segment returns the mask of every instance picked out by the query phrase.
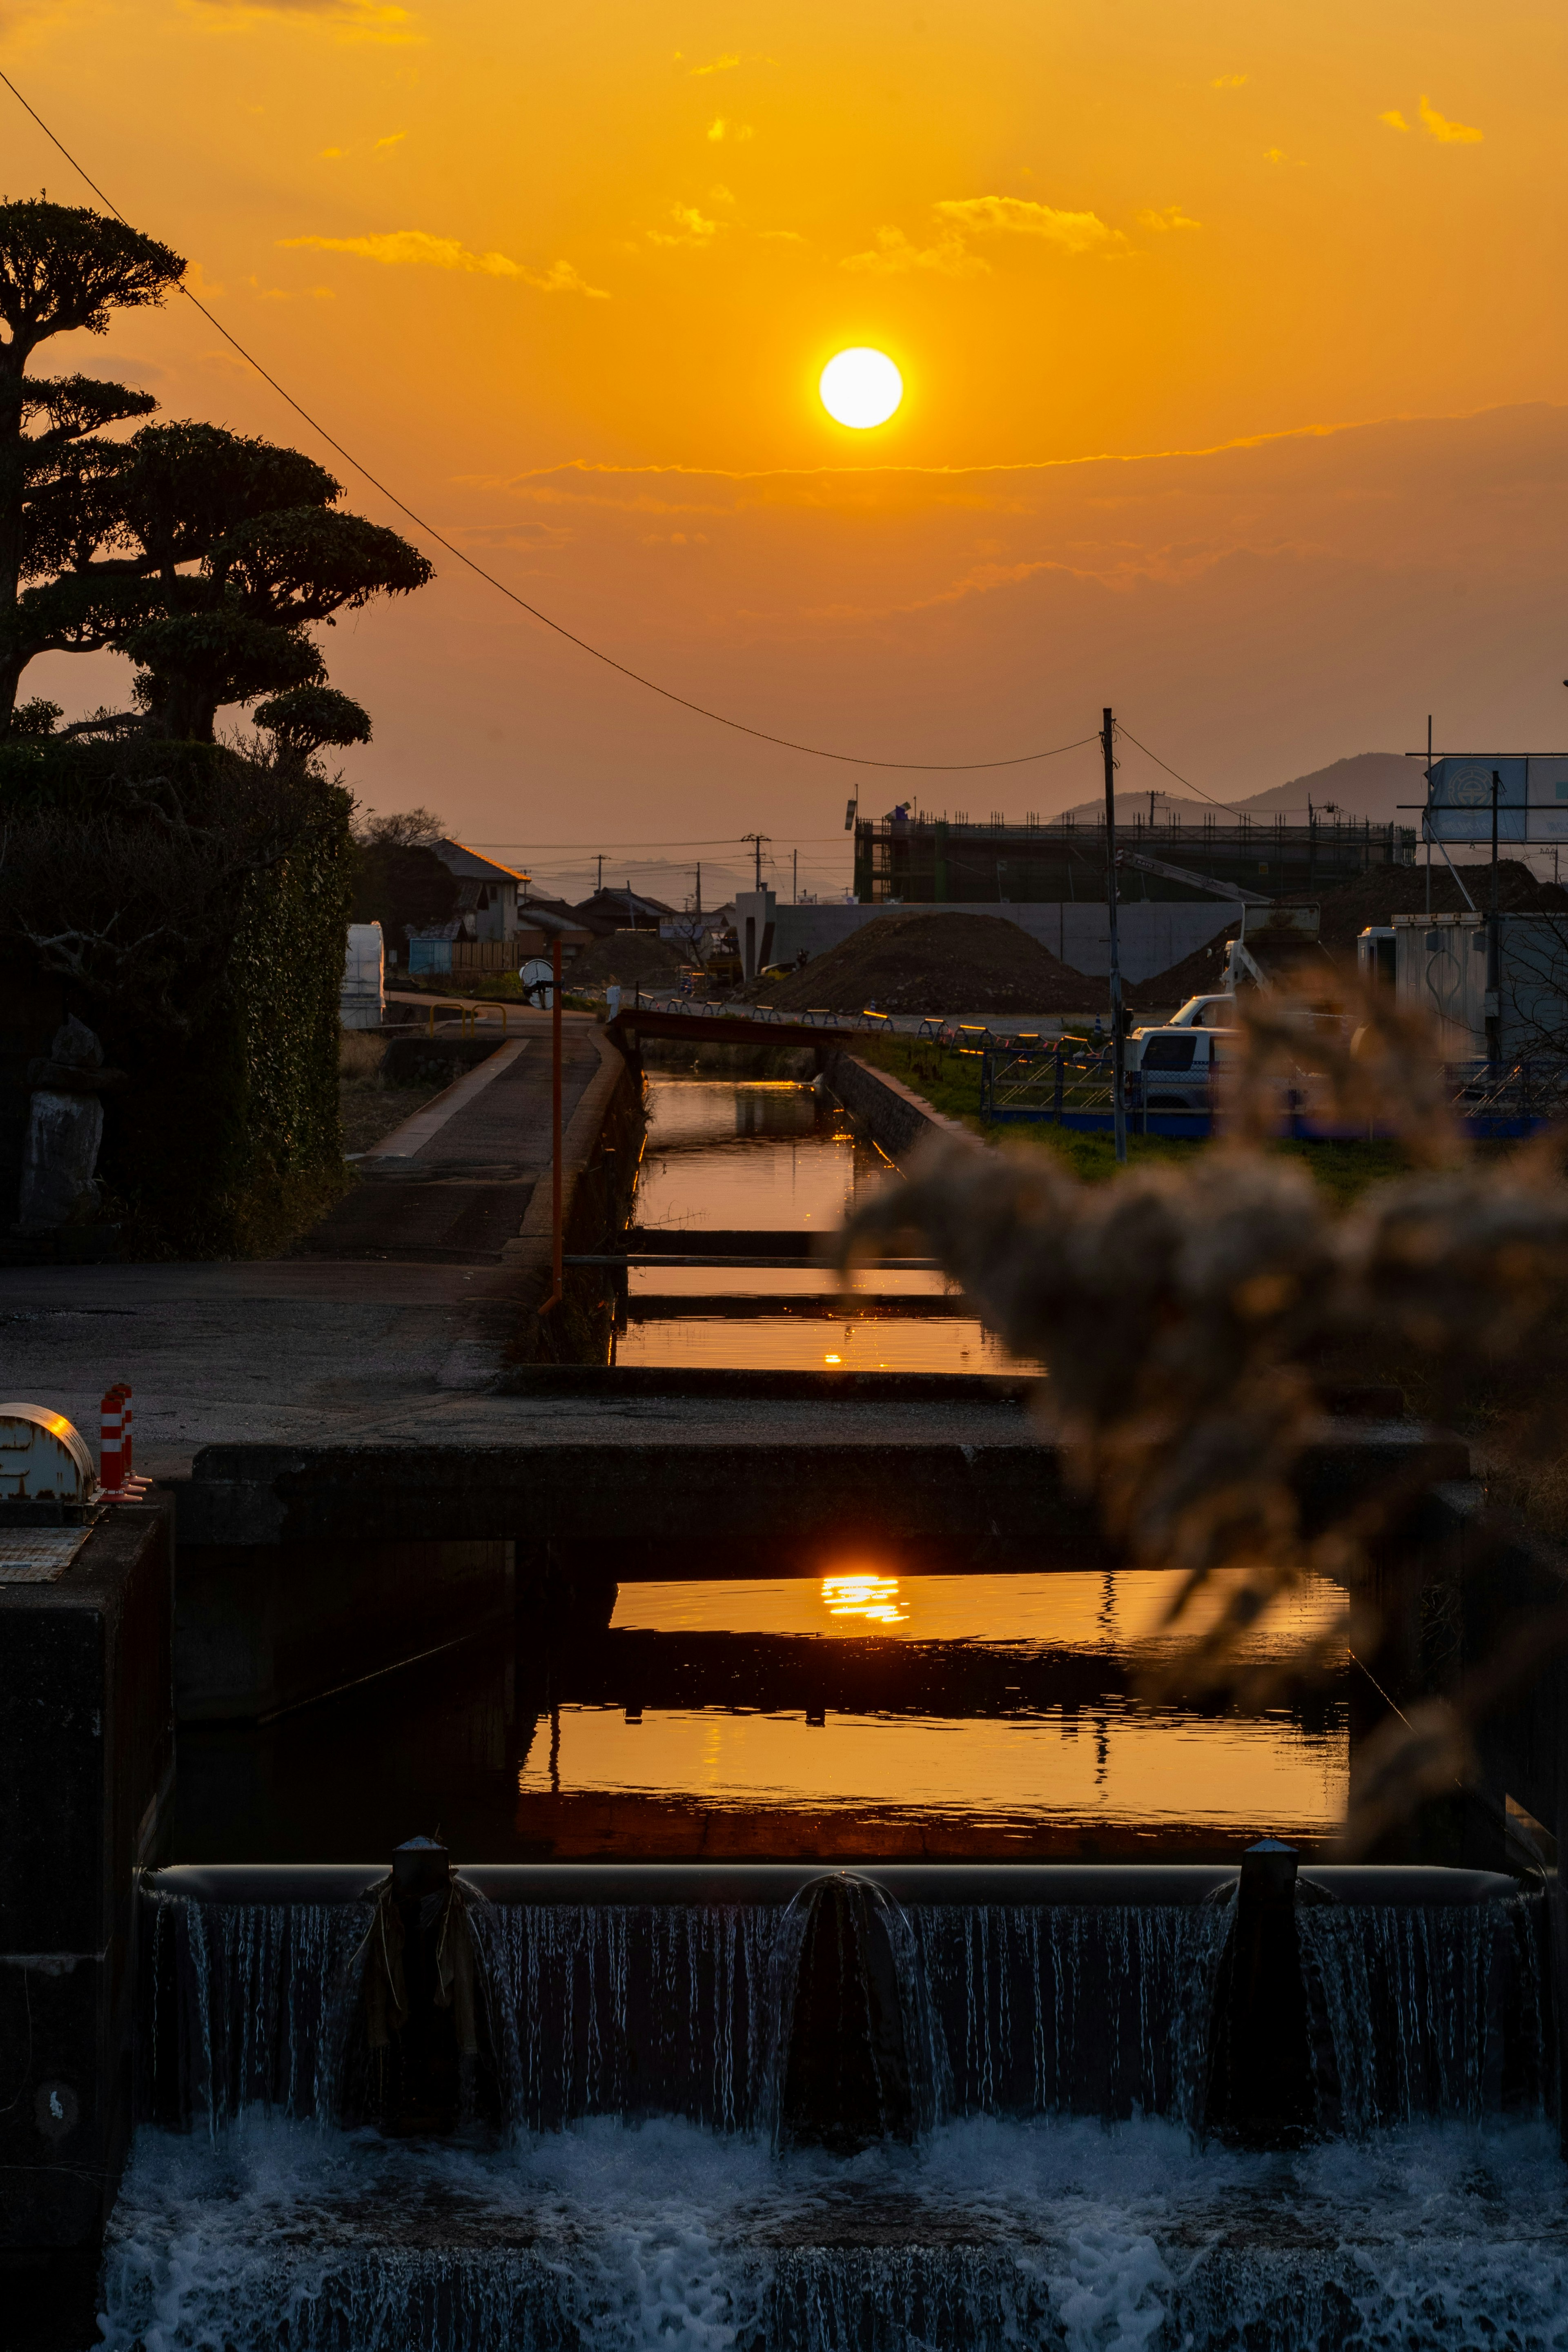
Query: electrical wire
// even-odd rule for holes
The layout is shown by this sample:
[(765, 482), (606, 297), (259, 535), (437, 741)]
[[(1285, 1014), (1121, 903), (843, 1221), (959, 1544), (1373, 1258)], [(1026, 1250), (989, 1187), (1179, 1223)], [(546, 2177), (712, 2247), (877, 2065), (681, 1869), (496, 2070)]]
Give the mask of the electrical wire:
[(1122, 736), (1187, 790), (1197, 793), (1200, 798), (1239, 817), (1242, 812), (1231, 804), (1223, 803), (1191, 782), (1131, 734), (1118, 719), (1114, 723), (1116, 735)]
[[(478, 849), (509, 849), (536, 853), (540, 851), (583, 851), (593, 856), (603, 851), (606, 858), (615, 851), (709, 846), (742, 846), (750, 856), (749, 844), (731, 836), (666, 840), (621, 840), (605, 843), (602, 835), (590, 842), (564, 844), (535, 843), (505, 844), (476, 842), (468, 845)], [(841, 834), (827, 836), (788, 838), (784, 847), (831, 845), (843, 839)]]
[[(653, 694), (726, 729), (811, 757), (858, 767), (928, 773), (968, 773), (1011, 768), (1056, 757), (1099, 739), (1091, 735), (1058, 747), (987, 761), (921, 762), (861, 757), (788, 740), (726, 716), (669, 689), (616, 659), (527, 602), (424, 519), (347, 448), (287, 390), (183, 282), (176, 289), (318, 436), (419, 530), (517, 607), (580, 650)], [(2, 70), (0, 80), (61, 155), (113, 216), (129, 228), (132, 225)]]

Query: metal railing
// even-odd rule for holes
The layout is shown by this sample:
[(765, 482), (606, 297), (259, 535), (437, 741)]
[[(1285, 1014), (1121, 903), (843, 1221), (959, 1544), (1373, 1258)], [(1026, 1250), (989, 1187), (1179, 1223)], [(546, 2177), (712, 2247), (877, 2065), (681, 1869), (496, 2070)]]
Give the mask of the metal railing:
[[(982, 1058), (980, 1113), (990, 1123), (1047, 1122), (1085, 1131), (1109, 1131), (1112, 1122), (1110, 1053), (1065, 1040), (1053, 1048), (1029, 1052), (1012, 1044), (989, 1045)], [(1491, 1064), (1483, 1059), (1444, 1065), (1450, 1108), (1474, 1139), (1510, 1139), (1568, 1119), (1568, 1058)], [(1211, 1136), (1223, 1104), (1223, 1087), (1210, 1075), (1130, 1072), (1126, 1079), (1129, 1131), (1197, 1140)], [(1321, 1106), (1321, 1082), (1303, 1069), (1296, 1080), (1279, 1083), (1279, 1133), (1303, 1139), (1373, 1139), (1395, 1136), (1393, 1123), (1349, 1124)]]
[(1020, 1032), (998, 1038), (987, 1025), (958, 1024), (942, 1016), (886, 1013), (870, 1008), (847, 1013), (822, 1006), (795, 1010), (731, 1001), (694, 999), (637, 987), (622, 994), (620, 1013), (632, 1015), (641, 1010), (689, 1018), (697, 1024), (706, 1019), (748, 1020), (760, 1025), (804, 1026), (935, 1042), (950, 1052), (978, 1053), (1000, 1043), (1025, 1048), (1040, 1044), (1038, 1032)]
[(457, 1012), (460, 1018), (460, 1034), (464, 1038), (478, 1034), (479, 1019), (492, 1017), (499, 1011), (504, 1040), (508, 1033), (508, 1006), (505, 1001), (498, 1000), (489, 1005), (458, 999), (431, 998), (428, 1006), (427, 1034), (433, 1037), (436, 1032), (436, 1017), (437, 1011)]

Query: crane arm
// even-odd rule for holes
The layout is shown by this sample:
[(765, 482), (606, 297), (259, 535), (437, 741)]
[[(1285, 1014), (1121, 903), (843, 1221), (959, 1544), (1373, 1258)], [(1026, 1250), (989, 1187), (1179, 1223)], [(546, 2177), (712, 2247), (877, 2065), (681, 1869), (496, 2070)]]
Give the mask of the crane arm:
[(1270, 906), (1275, 903), (1271, 898), (1139, 853), (1119, 850), (1116, 861), (1119, 866), (1125, 866), (1191, 886), (1218, 897), (1237, 901), (1248, 906)]

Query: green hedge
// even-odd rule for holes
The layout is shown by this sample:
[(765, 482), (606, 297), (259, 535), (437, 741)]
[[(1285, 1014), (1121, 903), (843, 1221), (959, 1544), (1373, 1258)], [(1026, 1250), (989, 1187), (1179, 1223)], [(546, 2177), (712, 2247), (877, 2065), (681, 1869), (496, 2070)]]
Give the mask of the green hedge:
[[(25, 856), (29, 815), (55, 822), (83, 845), (82, 899), (112, 913), (114, 851), (157, 890), (156, 846), (173, 817), (205, 828), (234, 867), (232, 882), (202, 898), (188, 841), (173, 866), (201, 901), (196, 948), (171, 955), (156, 949), (116, 971), (109, 962), (63, 982), (63, 1003), (100, 1034), (110, 1063), (128, 1072), (130, 1086), (107, 1096), (100, 1173), (108, 1195), (104, 1215), (122, 1223), (126, 1255), (142, 1257), (256, 1255), (279, 1250), (331, 1205), (346, 1185), (338, 1105), (339, 1009), (353, 871), (349, 794), (308, 770), (268, 767), (222, 747), (141, 743), (47, 751), (43, 760), (0, 756), (0, 813), (19, 818)], [(14, 871), (11, 889), (0, 887), (5, 961), (14, 970), (39, 963), (16, 935), (27, 877)], [(84, 921), (65, 866), (55, 870), (39, 849), (31, 887), (58, 900), (58, 925)], [(126, 931), (152, 931), (146, 912), (133, 908)], [(37, 901), (25, 909), (32, 929), (44, 928)]]

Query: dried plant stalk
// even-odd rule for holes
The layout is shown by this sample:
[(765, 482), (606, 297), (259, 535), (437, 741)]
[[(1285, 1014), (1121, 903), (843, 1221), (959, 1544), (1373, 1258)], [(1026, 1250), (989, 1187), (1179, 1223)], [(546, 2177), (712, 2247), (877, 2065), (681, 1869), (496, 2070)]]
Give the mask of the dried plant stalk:
[[(1128, 1562), (1183, 1572), (1165, 1623), (1184, 1638), (1144, 1677), (1145, 1694), (1220, 1692), (1256, 1706), (1373, 1648), (1386, 1628), (1371, 1595), (1374, 1578), (1430, 1471), (1417, 1457), (1313, 1533), (1303, 1528), (1297, 1477), (1303, 1451), (1324, 1426), (1317, 1365), (1327, 1349), (1394, 1337), (1419, 1351), (1453, 1389), (1478, 1360), (1554, 1363), (1568, 1347), (1568, 1199), (1560, 1145), (1536, 1148), (1500, 1168), (1479, 1166), (1449, 1108), (1436, 1030), (1384, 994), (1350, 992), (1326, 969), (1294, 987), (1237, 1001), (1241, 1032), (1227, 1079), (1224, 1139), (1184, 1165), (1135, 1169), (1106, 1184), (1083, 1183), (1048, 1154), (948, 1141), (928, 1147), (899, 1183), (857, 1212), (843, 1235), (843, 1260), (912, 1243), (936, 1255), (1013, 1352), (1047, 1367), (1036, 1406)], [(1471, 1768), (1474, 1725), (1530, 1667), (1523, 1650), (1497, 1671), (1468, 1675), (1463, 1696), (1391, 1715), (1359, 1762), (1344, 1850), (1359, 1853)], [(1268, 1149), (1285, 1109), (1306, 1103), (1326, 1123), (1396, 1131), (1418, 1171), (1371, 1188), (1353, 1210), (1338, 1213), (1305, 1170)], [(1246, 1647), (1261, 1617), (1308, 1579), (1331, 1578), (1347, 1594), (1342, 1617), (1262, 1668)], [(1194, 1603), (1220, 1570), (1237, 1570), (1216, 1615), (1193, 1634)]]

